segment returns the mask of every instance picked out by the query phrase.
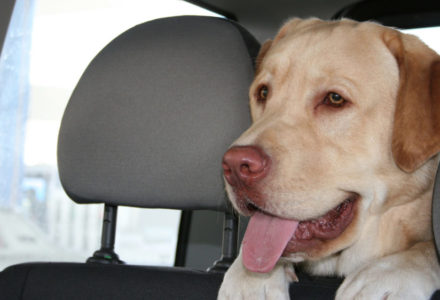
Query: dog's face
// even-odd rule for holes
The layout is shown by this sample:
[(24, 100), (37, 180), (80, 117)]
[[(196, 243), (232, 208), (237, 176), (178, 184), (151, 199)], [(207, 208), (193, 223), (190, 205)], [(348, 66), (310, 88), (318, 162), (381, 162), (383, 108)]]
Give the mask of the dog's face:
[[(283, 241), (282, 255), (296, 260), (321, 258), (342, 251), (357, 242), (368, 219), (383, 213), (389, 207), (408, 201), (430, 184), (422, 176), (424, 163), (438, 151), (438, 144), (427, 146), (420, 152), (408, 148), (407, 144), (419, 143), (416, 137), (407, 138), (408, 130), (415, 130), (414, 126), (405, 116), (408, 110), (401, 108), (412, 104), (405, 98), (411, 89), (419, 103), (432, 101), (432, 88), (421, 81), (432, 79), (432, 69), (440, 69), (434, 62), (438, 57), (418, 40), (372, 23), (358, 23), (350, 21), (328, 22), (313, 19), (303, 20), (295, 19), (286, 24), (275, 38), (262, 47), (255, 78), (250, 90), (250, 105), (253, 125), (236, 140), (233, 146), (225, 155), (223, 164), (229, 197), (237, 210), (244, 215), (262, 214), (275, 219), (295, 220), (292, 225), (293, 237)], [(420, 54), (424, 62), (420, 65), (409, 60), (408, 50)], [(259, 232), (264, 226), (257, 219), (253, 225)], [(420, 78), (412, 79), (410, 73), (417, 70)], [(249, 233), (249, 240), (256, 239), (259, 233)], [(267, 234), (277, 234), (276, 229), (268, 229)], [(402, 185), (413, 190), (402, 193)], [(429, 118), (423, 111), (417, 118)], [(258, 247), (252, 241), (248, 241), (252, 248)]]

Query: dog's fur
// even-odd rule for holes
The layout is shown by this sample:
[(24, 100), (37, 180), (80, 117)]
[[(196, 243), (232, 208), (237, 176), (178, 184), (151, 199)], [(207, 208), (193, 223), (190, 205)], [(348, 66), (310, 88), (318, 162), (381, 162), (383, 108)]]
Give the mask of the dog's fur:
[[(311, 274), (344, 276), (345, 280), (337, 293), (336, 299), (428, 299), (435, 289), (440, 288), (440, 270), (436, 257), (431, 226), (431, 198), (440, 145), (440, 57), (417, 38), (371, 22), (359, 23), (351, 20), (331, 21), (292, 19), (283, 26), (273, 41), (266, 42), (260, 51), (255, 79), (250, 89), (250, 104), (253, 124), (233, 145), (256, 145), (265, 151), (272, 161), (270, 172), (257, 186), (258, 204), (264, 206), (264, 210), (279, 217), (305, 220), (321, 216), (342, 202), (349, 192), (358, 195), (354, 219), (341, 235), (334, 239), (325, 241), (310, 249), (283, 257), (269, 274), (251, 273), (243, 266), (240, 255), (226, 274), (218, 299), (289, 299), (288, 284), (292, 276), (291, 262), (302, 264)], [(349, 101), (342, 107), (331, 107), (321, 101), (330, 92), (336, 92)], [(269, 86), (269, 96), (263, 104), (256, 99), (257, 89), (262, 84)], [(236, 209), (245, 214), (231, 186), (227, 184), (226, 189)]]

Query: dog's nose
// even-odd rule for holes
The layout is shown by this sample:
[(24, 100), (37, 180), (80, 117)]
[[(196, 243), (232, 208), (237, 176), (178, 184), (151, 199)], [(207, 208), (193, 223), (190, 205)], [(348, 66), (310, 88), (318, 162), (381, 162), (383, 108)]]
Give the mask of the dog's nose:
[(230, 185), (235, 186), (250, 186), (264, 178), (268, 173), (270, 162), (269, 156), (261, 149), (255, 146), (234, 146), (227, 151), (224, 155), (222, 164), (225, 178)]

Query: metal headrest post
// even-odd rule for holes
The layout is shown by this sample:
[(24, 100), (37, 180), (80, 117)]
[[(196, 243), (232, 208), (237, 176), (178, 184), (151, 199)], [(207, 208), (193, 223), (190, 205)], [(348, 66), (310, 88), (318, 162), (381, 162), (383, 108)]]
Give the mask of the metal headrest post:
[(228, 208), (224, 214), (223, 234), (222, 247), (222, 254), (219, 260), (215, 261), (212, 267), (208, 268), (208, 272), (219, 273), (225, 273), (231, 265), (237, 256), (238, 252), (238, 238), (239, 220), (238, 216), (232, 207)]
[(117, 210), (117, 206), (114, 206), (106, 204), (104, 208), (103, 224), (102, 228), (101, 243), (101, 248), (94, 252), (93, 256), (87, 259), (87, 263), (113, 264), (123, 264), (124, 262), (119, 259), (118, 255), (114, 252), (114, 248), (116, 232)]
[(434, 237), (434, 239), (436, 250), (438, 260), (440, 263), (440, 163), (436, 173), (433, 193), (432, 200), (432, 222)]

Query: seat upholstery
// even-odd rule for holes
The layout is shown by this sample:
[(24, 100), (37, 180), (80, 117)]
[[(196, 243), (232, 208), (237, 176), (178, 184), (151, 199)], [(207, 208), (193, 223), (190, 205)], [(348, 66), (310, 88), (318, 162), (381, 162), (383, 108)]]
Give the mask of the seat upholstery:
[(64, 115), (60, 129), (58, 147), (58, 163), (61, 182), (65, 190), (74, 201), (81, 203), (100, 203), (157, 208), (200, 209), (224, 210), (225, 198), (221, 173), (221, 157), (230, 144), (250, 123), (248, 108), (248, 89), (253, 77), (253, 62), (259, 49), (259, 43), (238, 24), (220, 18), (185, 16), (157, 20), (139, 25), (122, 34), (103, 49), (87, 68), (72, 95)]
[[(34, 263), (13, 266), (0, 273), (0, 298), (11, 300), (38, 300), (43, 299), (47, 300), (58, 299), (68, 300), (87, 299), (121, 299), (178, 300), (182, 299), (193, 300), (215, 300), (222, 280), (222, 275), (204, 272), (189, 270), (183, 268), (147, 267), (119, 265), (105, 265), (62, 263)], [(300, 282), (291, 285), (290, 292), (292, 299), (301, 300), (311, 299), (332, 300), (341, 279), (321, 277), (310, 277), (299, 273)]]
[[(32, 263), (12, 266), (0, 273), (0, 299), (17, 300), (38, 300), (42, 299), (49, 300), (61, 299), (65, 300), (94, 299), (120, 300), (124, 299), (175, 300), (185, 299), (190, 300), (215, 300), (222, 280), (222, 275), (179, 268), (149, 267), (118, 265), (105, 265), (62, 263)], [(333, 300), (337, 289), (342, 280), (341, 278), (327, 277), (313, 277), (298, 273), (299, 281), (290, 286), (290, 299), (301, 300), (317, 299), (324, 300)], [(440, 300), (440, 292), (436, 292), (430, 300)]]
[(141, 299), (215, 299), (222, 279), (221, 275), (204, 272), (187, 270), (182, 268), (146, 267), (119, 265), (105, 265), (70, 263), (34, 263), (17, 265), (7, 269), (0, 274), (0, 298), (9, 300), (52, 299), (72, 300), (77, 299), (128, 299), (132, 300)]

